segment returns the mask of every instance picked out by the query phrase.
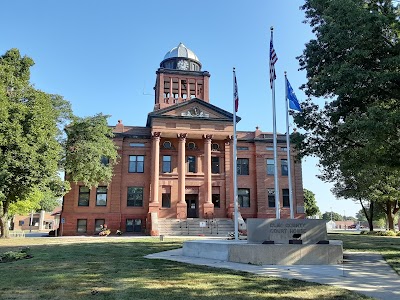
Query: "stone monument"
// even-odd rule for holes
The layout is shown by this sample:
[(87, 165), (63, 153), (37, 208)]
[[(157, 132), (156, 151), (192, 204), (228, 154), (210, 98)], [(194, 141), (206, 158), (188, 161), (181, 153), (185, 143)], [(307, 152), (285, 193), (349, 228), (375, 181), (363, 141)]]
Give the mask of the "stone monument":
[(326, 221), (322, 220), (306, 219), (247, 219), (247, 225), (248, 241), (220, 240), (202, 240), (184, 242), (183, 249), (183, 255), (188, 256), (210, 258), (240, 263), (260, 265), (320, 265), (341, 264), (343, 260), (343, 249), (341, 241), (327, 241)]

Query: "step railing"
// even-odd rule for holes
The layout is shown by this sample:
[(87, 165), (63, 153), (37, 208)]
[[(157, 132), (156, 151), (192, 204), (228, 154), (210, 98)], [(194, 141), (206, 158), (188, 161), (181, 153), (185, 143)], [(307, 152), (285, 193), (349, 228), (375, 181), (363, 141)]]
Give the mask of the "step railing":
[[(213, 212), (206, 212), (205, 214), (205, 218), (207, 223), (207, 227), (210, 228), (210, 233), (213, 234), (213, 229), (215, 221), (214, 214)], [(218, 230), (217, 231), (218, 233)]]
[[(186, 217), (186, 213), (184, 212), (179, 212), (177, 218), (178, 216), (179, 222), (179, 226), (182, 236), (184, 232), (184, 228), (188, 229), (188, 221)], [(184, 227), (183, 222), (186, 222), (186, 224)]]

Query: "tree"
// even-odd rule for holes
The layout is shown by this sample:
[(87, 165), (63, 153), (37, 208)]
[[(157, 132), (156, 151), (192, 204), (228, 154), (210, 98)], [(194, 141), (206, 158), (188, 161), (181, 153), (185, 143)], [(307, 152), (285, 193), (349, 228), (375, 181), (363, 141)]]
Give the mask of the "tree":
[(334, 212), (324, 212), (326, 213), (322, 214), (322, 219), (325, 220), (342, 221), (343, 221), (343, 216), (338, 213)]
[(25, 199), (18, 201), (10, 203), (8, 213), (9, 219), (10, 219), (16, 215), (25, 215), (40, 208), (40, 201), (43, 196), (43, 194), (40, 190), (36, 189), (33, 189), (31, 193)]
[(42, 196), (39, 202), (39, 209), (44, 211), (49, 212), (53, 211), (56, 207), (61, 205), (60, 198), (60, 197), (56, 195), (53, 191), (49, 190), (42, 192)]
[[(306, 13), (307, 22), (312, 26), (317, 38), (309, 42), (299, 60), (301, 69), (307, 71), (308, 82), (301, 86), (309, 97), (324, 97), (331, 100), (321, 109), (309, 98), (303, 105), (303, 113), (295, 113), (295, 121), (299, 127), (307, 130), (306, 134), (299, 134), (297, 141), (302, 155), (314, 154), (319, 156), (326, 172), (335, 172), (338, 155), (348, 155), (353, 151), (361, 151), (368, 160), (393, 167), (393, 164), (400, 166), (400, 157), (397, 153), (400, 141), (395, 137), (399, 126), (400, 74), (398, 68), (400, 64), (399, 21), (395, 8), (389, 0), (378, 1), (348, 0), (329, 1), (325, 0), (307, 0), (303, 7)], [(384, 146), (378, 153), (377, 143)]]
[(312, 192), (306, 189), (304, 189), (304, 202), (306, 214), (308, 216), (314, 216), (321, 213), (320, 212), (320, 211), (315, 198), (315, 194)]
[(58, 164), (62, 148), (58, 141), (60, 132), (56, 125), (61, 112), (53, 106), (53, 96), (35, 89), (29, 83), (30, 72), (29, 68), (33, 65), (33, 59), (22, 57), (17, 49), (12, 49), (0, 57), (0, 191), (0, 215), (1, 237), (8, 237), (8, 229), (7, 224), (9, 207), (11, 203), (26, 200), (35, 188), (46, 187), (54, 177), (58, 170)]
[(371, 186), (372, 191), (371, 195), (381, 210), (385, 213), (388, 223), (389, 229), (394, 230), (395, 215), (399, 212), (400, 208), (398, 200), (400, 197), (400, 171), (395, 171), (387, 172), (383, 171), (381, 176), (377, 177), (375, 184)]
[[(99, 161), (78, 159), (82, 155), (95, 159), (102, 156), (114, 159), (117, 157), (115, 146), (110, 144), (109, 140), (110, 136), (104, 128), (105, 116), (94, 116), (92, 125), (81, 130), (81, 134), (90, 141), (90, 146), (81, 141), (71, 148), (66, 148), (63, 133), (61, 129), (72, 117), (72, 112), (69, 103), (60, 96), (46, 93), (36, 89), (30, 84), (30, 68), (34, 63), (32, 59), (27, 57), (22, 57), (17, 49), (11, 49), (0, 57), (0, 216), (1, 238), (9, 237), (7, 222), (9, 217), (9, 209), (13, 207), (23, 207), (27, 202), (34, 191), (38, 190), (42, 192), (51, 191), (57, 198), (68, 190), (68, 183), (60, 180), (57, 172), (71, 159), (75, 159), (76, 163), (86, 163), (86, 168), (68, 168), (74, 178), (84, 179), (85, 184), (91, 184), (95, 185), (99, 182), (107, 184), (112, 176), (107, 176), (113, 166), (113, 162), (99, 171)], [(69, 155), (69, 151), (74, 151), (80, 155)], [(98, 145), (94, 142), (92, 137), (98, 138)], [(90, 122), (90, 118), (86, 118), (87, 122)], [(71, 128), (75, 128), (74, 122)], [(75, 122), (80, 119), (74, 118)], [(42, 202), (43, 207), (46, 202)]]
[(107, 124), (107, 116), (100, 114), (93, 117), (85, 118), (74, 117), (72, 123), (66, 127), (67, 138), (66, 147), (68, 150), (66, 153), (66, 164), (65, 169), (70, 181), (78, 182), (82, 182), (89, 187), (96, 186), (101, 182), (107, 183), (111, 181), (113, 173), (113, 168), (118, 157), (116, 147), (111, 138), (113, 137), (112, 130)]
[[(399, 70), (400, 60), (400, 46), (399, 39), (400, 25), (397, 7), (390, 0), (339, 0), (335, 1), (319, 0), (307, 0), (302, 7), (306, 14), (306, 22), (310, 24), (316, 37), (308, 43), (299, 60), (301, 69), (307, 71), (308, 82), (301, 87), (310, 98), (302, 104), (303, 112), (293, 115), (298, 127), (306, 130), (305, 134), (295, 133), (292, 138), (300, 156), (315, 155), (319, 157), (322, 169), (321, 180), (338, 183), (344, 182), (345, 192), (351, 194), (349, 186), (354, 185), (358, 189), (357, 196), (348, 198), (368, 200), (365, 193), (360, 197), (359, 193), (369, 191), (363, 183), (357, 182), (363, 177), (356, 174), (367, 174), (377, 166), (390, 172), (400, 168), (400, 140), (398, 134), (400, 127), (400, 74)], [(328, 100), (321, 109), (310, 97), (323, 97)], [(386, 211), (394, 211), (391, 205)]]
[(362, 208), (361, 210), (356, 213), (356, 219), (361, 222), (366, 222), (367, 220), (367, 219), (363, 210)]
[(359, 201), (360, 204), (365, 217), (369, 224), (370, 231), (373, 231), (373, 219), (376, 208), (375, 201), (370, 195), (371, 191), (370, 189), (372, 182), (374, 179), (374, 170), (361, 170), (359, 166), (349, 165), (353, 160), (347, 160), (340, 163), (340, 166), (334, 181), (335, 181), (334, 187), (332, 191), (337, 197)]

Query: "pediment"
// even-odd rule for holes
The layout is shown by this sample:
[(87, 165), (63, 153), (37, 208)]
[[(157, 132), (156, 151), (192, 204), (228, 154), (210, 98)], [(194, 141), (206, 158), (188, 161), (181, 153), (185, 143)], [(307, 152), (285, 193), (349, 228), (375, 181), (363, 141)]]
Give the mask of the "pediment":
[(192, 104), (186, 106), (180, 107), (162, 114), (162, 115), (169, 116), (183, 117), (187, 118), (202, 119), (215, 119), (226, 118), (226, 116), (222, 115), (223, 114), (217, 112), (198, 103), (190, 103)]
[[(162, 109), (153, 112), (148, 115), (148, 124), (149, 126), (152, 118), (184, 119), (188, 119), (210, 121), (220, 121), (233, 122), (233, 114), (218, 107), (199, 99), (196, 98), (189, 101), (181, 103)], [(241, 118), (237, 117), (237, 122)]]

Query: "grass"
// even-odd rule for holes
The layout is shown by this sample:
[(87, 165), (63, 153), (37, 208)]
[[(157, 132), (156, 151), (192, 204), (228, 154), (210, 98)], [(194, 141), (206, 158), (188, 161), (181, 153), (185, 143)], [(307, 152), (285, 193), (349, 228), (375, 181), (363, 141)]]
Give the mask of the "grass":
[(349, 251), (361, 251), (372, 252), (381, 254), (391, 267), (400, 275), (400, 237), (377, 236), (369, 235), (365, 235), (353, 234), (349, 233), (337, 233), (328, 235), (329, 239), (333, 239), (342, 240), (343, 244), (344, 250)]
[(296, 280), (291, 280), (260, 276), (247, 273), (186, 264), (169, 261), (143, 258), (144, 255), (176, 248), (182, 246), (182, 240), (165, 239), (163, 243), (154, 238), (106, 238), (95, 237), (91, 238), (17, 238), (6, 240), (0, 240), (0, 253), (11, 250), (16, 250), (22, 246), (30, 246), (33, 258), (0, 264), (0, 299), (164, 299), (219, 299), (223, 300), (248, 299), (371, 299), (344, 289)]

